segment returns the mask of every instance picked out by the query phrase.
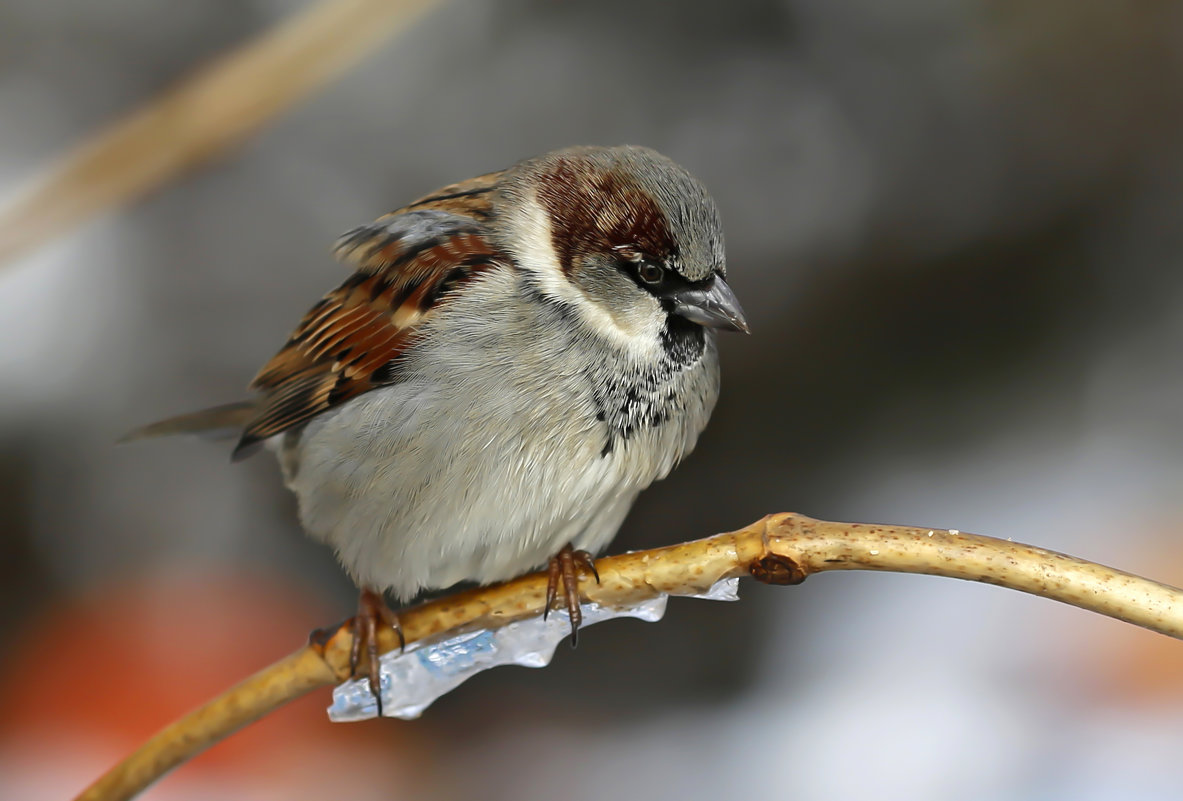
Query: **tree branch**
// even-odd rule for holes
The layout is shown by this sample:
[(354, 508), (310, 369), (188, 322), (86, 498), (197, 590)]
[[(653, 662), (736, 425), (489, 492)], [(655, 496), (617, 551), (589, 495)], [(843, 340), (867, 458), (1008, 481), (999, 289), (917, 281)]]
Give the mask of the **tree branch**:
[(433, 6), (439, 0), (322, 0), (199, 71), (186, 81), (98, 133), (61, 158), (0, 213), (0, 264), (108, 209), (127, 203), (242, 142), (274, 117), (349, 69), (360, 59)]
[[(749, 576), (771, 584), (797, 584), (812, 574), (832, 570), (871, 570), (937, 575), (995, 584), (1063, 602), (1178, 638), (1183, 638), (1183, 590), (1066, 555), (1007, 541), (948, 530), (819, 521), (797, 514), (771, 515), (738, 531), (688, 543), (601, 559), (597, 563), (601, 584), (583, 583), (584, 598), (604, 606), (633, 605), (661, 594), (698, 594), (725, 577)], [(78, 796), (78, 801), (120, 801), (133, 797), (162, 775), (243, 726), (307, 692), (348, 679), (351, 633), (344, 625), (314, 633), (308, 646), (253, 676), (162, 731)], [(479, 628), (491, 629), (543, 613), (547, 577), (539, 572), (500, 585), (461, 592), (399, 613), (407, 644)], [(382, 631), (380, 648), (383, 653), (398, 646), (393, 631)]]

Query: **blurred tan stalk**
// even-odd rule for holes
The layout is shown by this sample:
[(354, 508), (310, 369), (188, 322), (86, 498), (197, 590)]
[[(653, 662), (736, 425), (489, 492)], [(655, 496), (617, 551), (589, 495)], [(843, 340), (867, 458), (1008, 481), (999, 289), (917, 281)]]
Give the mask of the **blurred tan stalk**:
[[(831, 570), (873, 570), (937, 575), (995, 584), (1067, 603), (1177, 638), (1183, 638), (1183, 590), (1068, 556), (1008, 541), (947, 530), (818, 521), (795, 513), (769, 516), (738, 531), (679, 545), (605, 558), (596, 562), (602, 583), (585, 583), (581, 589), (587, 600), (606, 606), (632, 605), (662, 593), (697, 594), (727, 577), (749, 576), (771, 584), (797, 584), (813, 573)], [(348, 679), (351, 635), (347, 624), (315, 634), (309, 645), (252, 677), (163, 730), (78, 796), (77, 801), (119, 801), (132, 798), (160, 777), (234, 731), (308, 691)], [(473, 589), (399, 612), (407, 644), (476, 628), (494, 628), (543, 613), (547, 580), (540, 572), (497, 586)], [(384, 653), (398, 645), (393, 631), (384, 630), (379, 649)]]
[(102, 212), (125, 204), (215, 157), (252, 135), (271, 119), (349, 69), (365, 55), (430, 9), (439, 0), (323, 0), (198, 71), (195, 75), (61, 157), (0, 212), (0, 263), (10, 260)]

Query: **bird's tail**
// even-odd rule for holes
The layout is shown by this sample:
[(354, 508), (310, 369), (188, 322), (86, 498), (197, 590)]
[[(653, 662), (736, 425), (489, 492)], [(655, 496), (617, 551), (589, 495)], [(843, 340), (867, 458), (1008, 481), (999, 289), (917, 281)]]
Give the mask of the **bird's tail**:
[(209, 439), (225, 439), (240, 436), (245, 427), (257, 411), (254, 402), (244, 401), (224, 405), (173, 417), (141, 427), (129, 432), (117, 441), (121, 444), (151, 438), (183, 434), (194, 434)]

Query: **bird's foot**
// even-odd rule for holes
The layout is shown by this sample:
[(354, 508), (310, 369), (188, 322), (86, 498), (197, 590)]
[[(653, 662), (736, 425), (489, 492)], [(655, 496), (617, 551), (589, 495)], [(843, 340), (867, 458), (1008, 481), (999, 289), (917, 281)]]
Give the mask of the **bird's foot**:
[(575, 550), (569, 543), (555, 556), (548, 561), (548, 581), (544, 614), (544, 621), (554, 604), (557, 597), (560, 581), (563, 586), (565, 606), (569, 617), (571, 629), (571, 642), (573, 649), (578, 643), (578, 631), (583, 619), (580, 607), (578, 570), (581, 568), (591, 573), (599, 585), (600, 579), (591, 554), (584, 550)]
[(359, 598), (357, 614), (351, 620), (351, 630), (353, 636), (350, 659), (351, 676), (358, 677), (363, 646), (365, 649), (368, 669), (367, 674), (369, 687), (377, 703), (378, 717), (382, 716), (382, 706), (380, 676), (380, 666), (378, 656), (378, 625), (384, 625), (393, 629), (400, 642), (400, 647), (405, 648), (406, 642), (397, 616), (388, 606), (380, 593), (367, 589), (363, 589)]

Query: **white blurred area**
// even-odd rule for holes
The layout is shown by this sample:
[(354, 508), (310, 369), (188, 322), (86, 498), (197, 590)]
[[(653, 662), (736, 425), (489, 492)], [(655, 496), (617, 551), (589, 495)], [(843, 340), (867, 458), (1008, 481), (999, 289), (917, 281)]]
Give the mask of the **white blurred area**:
[[(697, 454), (640, 502), (613, 549), (655, 546), (737, 527), (772, 511), (955, 528), (1021, 540), (1183, 585), (1183, 226), (1183, 6), (1139, 3), (822, 0), (552, 3), (452, 1), (327, 90), (209, 168), (0, 270), (0, 676), (0, 798), (68, 798), (101, 768), (188, 707), (300, 644), (306, 631), (348, 615), (353, 593), (328, 552), (303, 540), (274, 466), (264, 458), (230, 466), (226, 446), (182, 440), (113, 448), (120, 432), (157, 417), (234, 399), (311, 304), (345, 275), (327, 254), (334, 236), (435, 187), (569, 143), (646, 143), (680, 161), (707, 182), (723, 209), (732, 280), (755, 334), (724, 341), (724, 398)], [(330, 727), (322, 718), (327, 692), (247, 731), (164, 780), (148, 798), (486, 798), (733, 798), (1073, 801), (1177, 799), (1183, 782), (1183, 645), (1103, 618), (993, 587), (922, 577), (847, 573), (815, 576), (798, 588), (741, 587), (741, 604), (674, 602), (661, 624), (606, 623), (544, 671), (504, 670), (479, 676), (414, 721)], [(9, 0), (0, 6), (0, 197), (70, 143), (302, 6), (294, 2), (172, 4), (157, 0)]]

